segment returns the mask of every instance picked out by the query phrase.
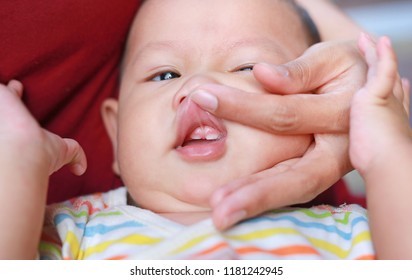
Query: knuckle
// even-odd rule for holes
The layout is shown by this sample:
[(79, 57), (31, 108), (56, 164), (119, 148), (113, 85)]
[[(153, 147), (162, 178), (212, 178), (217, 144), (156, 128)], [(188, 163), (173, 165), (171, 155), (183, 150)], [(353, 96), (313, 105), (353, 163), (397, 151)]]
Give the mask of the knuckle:
[(300, 81), (301, 84), (303, 88), (308, 88), (312, 79), (312, 73), (311, 68), (306, 61), (302, 60), (298, 61), (294, 61), (290, 63), (290, 67), (294, 70), (291, 72), (294, 79)]
[(300, 197), (298, 203), (307, 203), (309, 202), (318, 196), (324, 189), (320, 187), (321, 185), (320, 179), (318, 178), (313, 177), (305, 176), (305, 179), (303, 176), (298, 184), (299, 185), (304, 186), (306, 185), (307, 187), (304, 192), (302, 192)]
[(298, 116), (295, 110), (289, 106), (274, 106), (271, 111), (271, 112), (267, 117), (266, 123), (267, 125), (267, 129), (272, 132), (287, 132), (292, 131), (297, 129), (298, 123)]

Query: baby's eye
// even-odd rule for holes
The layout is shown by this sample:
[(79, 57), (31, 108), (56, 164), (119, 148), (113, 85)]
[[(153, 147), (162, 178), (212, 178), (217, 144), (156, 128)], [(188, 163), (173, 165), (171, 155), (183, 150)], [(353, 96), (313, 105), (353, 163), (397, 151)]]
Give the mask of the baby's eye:
[(253, 71), (253, 69), (254, 65), (250, 64), (246, 65), (239, 66), (239, 67), (235, 69), (235, 72), (242, 72), (249, 71)]
[(155, 75), (151, 80), (154, 81), (162, 81), (169, 80), (177, 78), (179, 78), (181, 75), (177, 73), (171, 71), (167, 71)]

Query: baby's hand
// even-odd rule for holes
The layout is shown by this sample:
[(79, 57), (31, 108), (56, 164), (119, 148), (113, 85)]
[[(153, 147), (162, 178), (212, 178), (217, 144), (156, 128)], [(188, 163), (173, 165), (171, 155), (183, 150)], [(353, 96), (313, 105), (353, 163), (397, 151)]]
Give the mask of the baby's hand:
[[(64, 139), (46, 130), (42, 129), (20, 99), (23, 91), (22, 83), (12, 80), (7, 86), (0, 84), (0, 229), (0, 259), (29, 259), (35, 257), (43, 223), (49, 175), (68, 163), (74, 174), (80, 175), (85, 171), (86, 165), (85, 155), (78, 143), (70, 139)], [(9, 214), (9, 209), (13, 209), (13, 215)]]
[(350, 156), (353, 166), (364, 176), (376, 167), (388, 166), (396, 163), (391, 161), (393, 154), (400, 153), (405, 149), (411, 149), (412, 145), (412, 136), (408, 118), (409, 112), (409, 83), (406, 79), (401, 82), (397, 69), (397, 63), (396, 56), (392, 48), (390, 40), (386, 37), (380, 38), (376, 46), (367, 35), (362, 35), (359, 41), (359, 47), (366, 59), (369, 67), (367, 81), (364, 87), (355, 94), (352, 101), (350, 120)]
[(78, 143), (71, 139), (63, 139), (56, 135), (44, 129), (42, 129), (24, 105), (20, 99), (23, 92), (23, 85), (19, 82), (12, 79), (7, 86), (0, 84), (0, 146), (2, 157), (9, 157), (8, 161), (19, 161), (27, 163), (27, 168), (34, 164), (46, 168), (49, 175), (56, 171), (66, 164), (70, 165), (71, 171), (77, 175), (81, 175), (86, 170), (86, 158), (82, 149)]

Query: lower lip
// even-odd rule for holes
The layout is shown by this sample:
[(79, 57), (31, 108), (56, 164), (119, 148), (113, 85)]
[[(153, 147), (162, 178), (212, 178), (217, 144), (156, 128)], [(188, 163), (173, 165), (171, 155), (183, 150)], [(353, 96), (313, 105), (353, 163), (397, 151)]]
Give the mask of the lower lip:
[(212, 161), (220, 159), (224, 155), (226, 148), (225, 141), (226, 143), (226, 137), (222, 137), (221, 139), (213, 141), (203, 142), (196, 143), (182, 147), (178, 147), (176, 150), (181, 157), (185, 160), (189, 162), (201, 162)]

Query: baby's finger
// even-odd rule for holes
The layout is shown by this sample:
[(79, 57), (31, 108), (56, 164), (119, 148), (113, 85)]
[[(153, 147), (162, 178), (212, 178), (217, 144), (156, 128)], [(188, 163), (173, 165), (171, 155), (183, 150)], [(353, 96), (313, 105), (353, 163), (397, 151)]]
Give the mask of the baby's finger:
[(372, 58), (376, 52), (375, 50), (369, 46), (365, 49), (365, 53), (369, 67), (368, 80), (366, 87), (368, 88), (367, 92), (379, 98), (385, 99), (389, 97), (393, 92), (396, 82), (398, 78), (398, 68), (397, 63), (396, 56), (392, 48), (390, 39), (387, 37), (383, 37), (379, 39), (377, 46), (377, 50), (378, 60), (376, 61)]
[[(390, 39), (387, 37), (382, 37), (379, 41), (377, 48), (378, 52), (379, 59), (378, 68), (378, 78), (384, 82), (381, 85), (381, 92), (385, 92), (390, 93), (392, 88), (395, 87), (396, 89), (396, 82), (398, 79), (398, 73), (397, 69), (398, 69), (397, 59), (392, 46)], [(397, 91), (402, 91), (400, 85), (397, 89)]]
[(402, 84), (402, 80), (398, 72), (394, 87), (393, 92), (394, 95), (398, 101), (403, 103), (405, 92)]
[(410, 83), (408, 79), (404, 78), (402, 78), (402, 86), (404, 94), (403, 95), (403, 105), (408, 116), (409, 118), (410, 112)]
[(69, 165), (69, 167), (72, 173), (79, 176), (83, 174), (86, 170), (87, 166), (87, 162), (86, 158), (85, 153), (82, 148), (76, 140), (66, 138), (62, 140), (64, 140), (67, 146), (66, 153), (63, 160), (65, 166), (65, 164)]
[(377, 67), (376, 67), (378, 60), (375, 41), (367, 34), (366, 33), (362, 33), (359, 39), (358, 44), (359, 48), (363, 54), (367, 63), (369, 67), (368, 73), (367, 75), (369, 80), (376, 76), (377, 72)]
[(18, 96), (21, 97), (23, 93), (23, 84), (20, 82), (16, 80), (10, 80), (7, 86), (10, 90)]
[(83, 174), (86, 170), (87, 166), (87, 162), (85, 154), (82, 148), (78, 142), (72, 139), (65, 138), (63, 139), (57, 135), (46, 131), (49, 141), (50, 145), (48, 145), (49, 152), (51, 161), (49, 167), (49, 174), (52, 174), (67, 165), (72, 173), (79, 176)]

